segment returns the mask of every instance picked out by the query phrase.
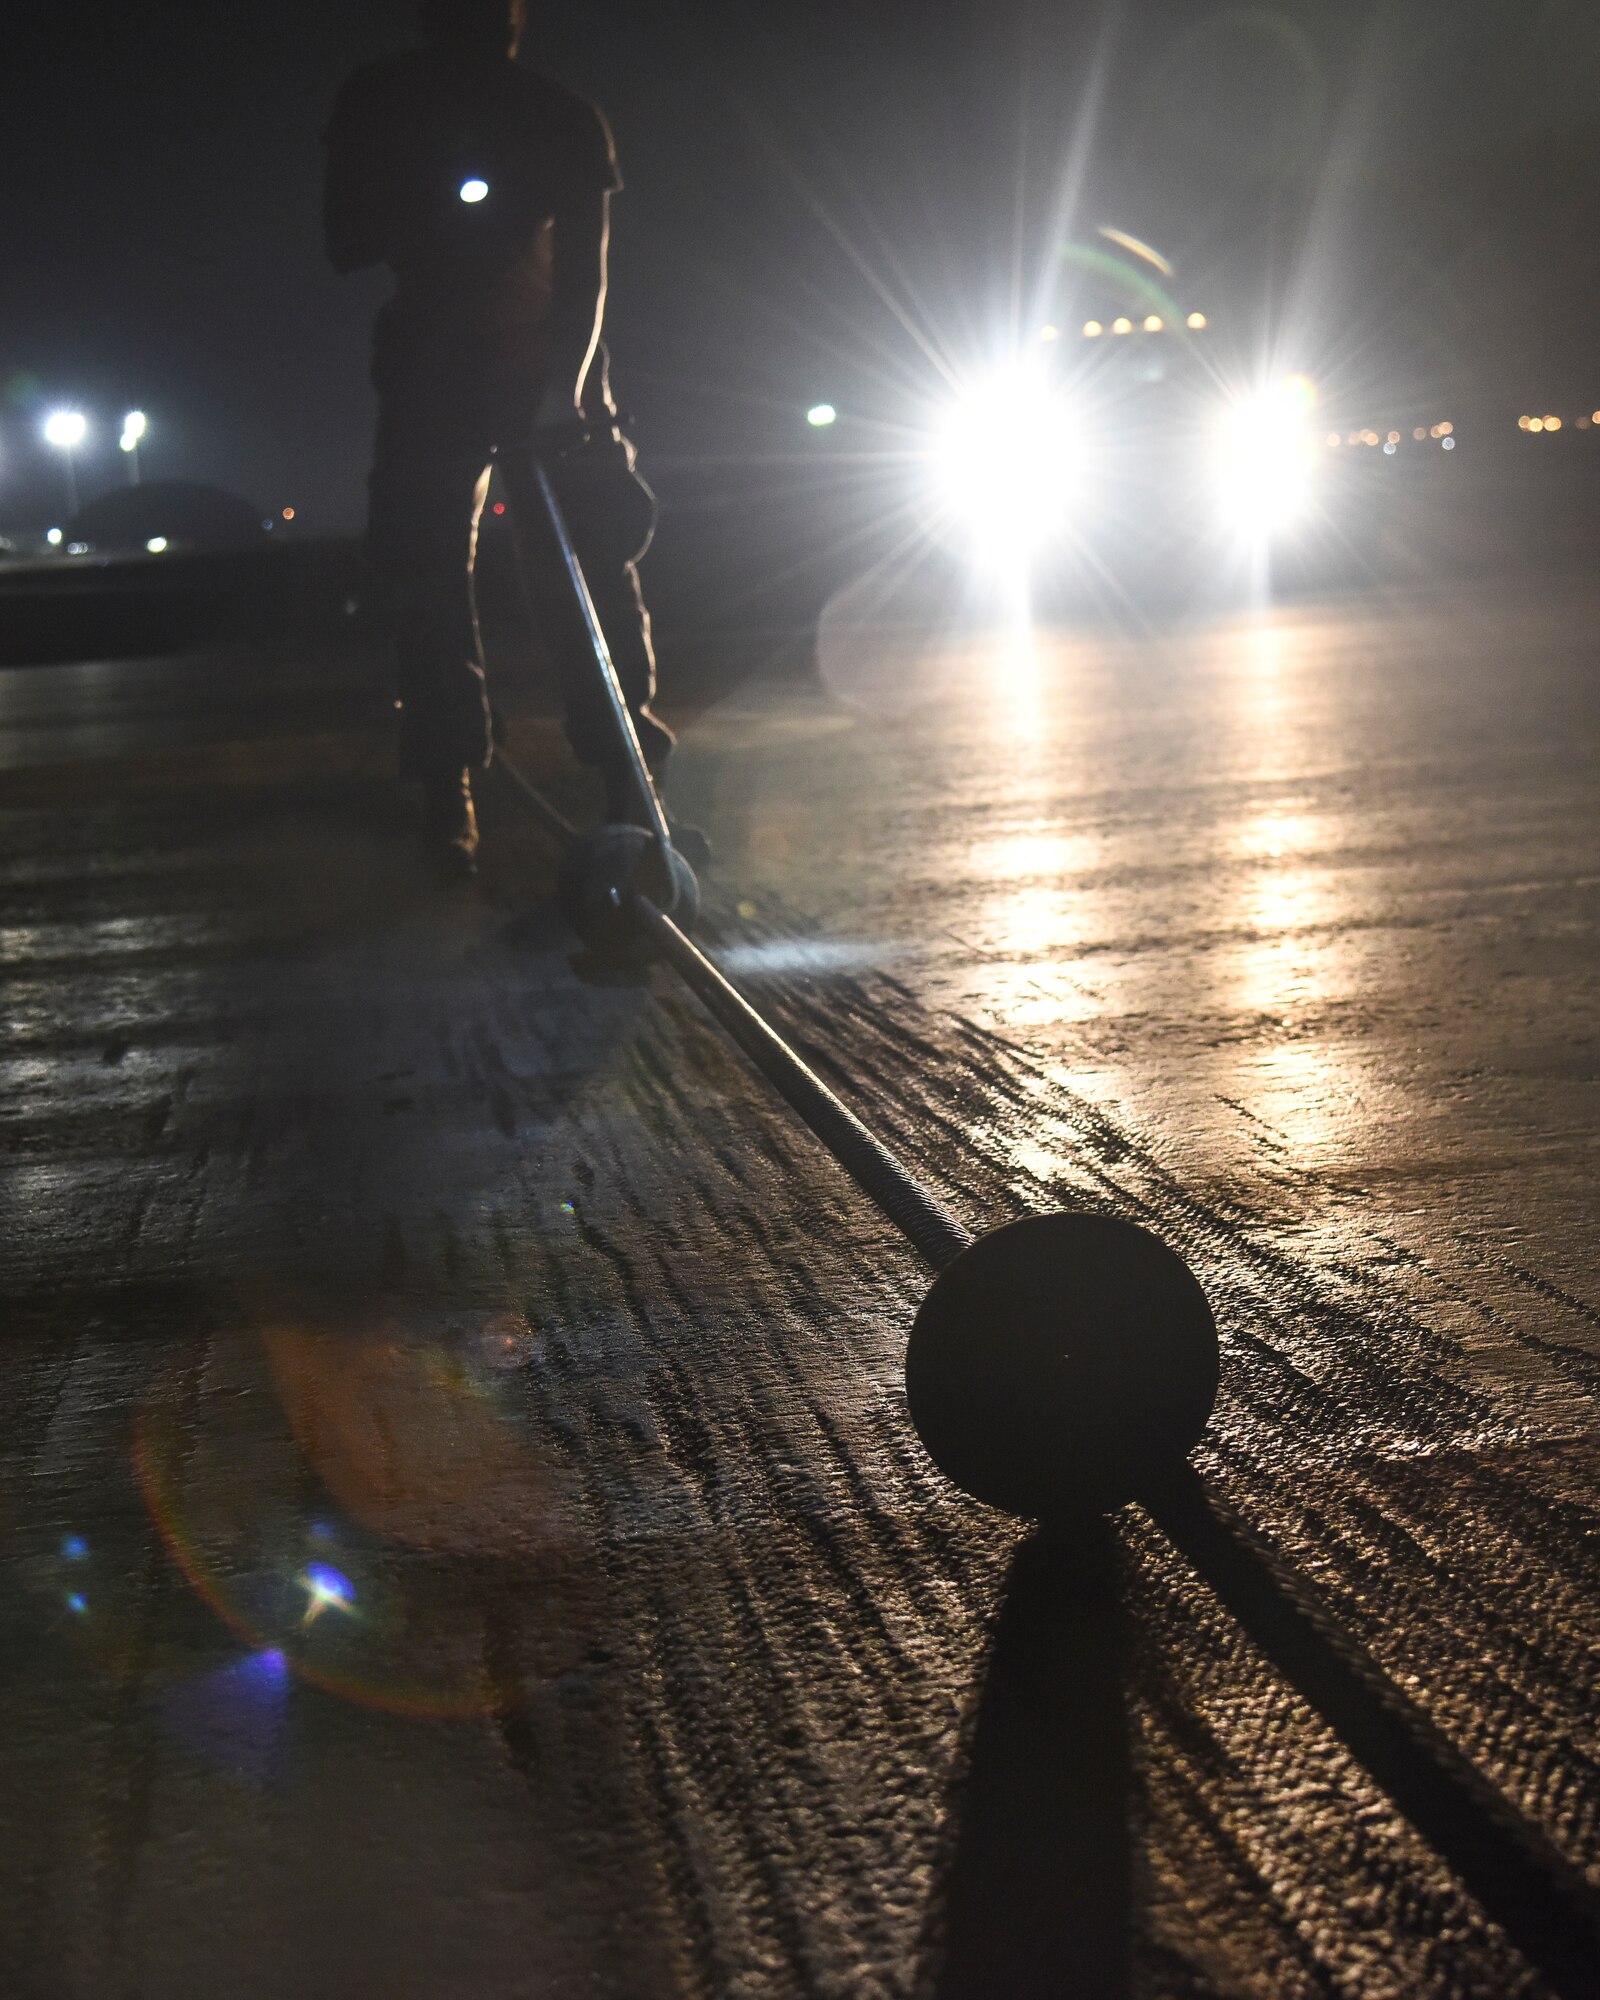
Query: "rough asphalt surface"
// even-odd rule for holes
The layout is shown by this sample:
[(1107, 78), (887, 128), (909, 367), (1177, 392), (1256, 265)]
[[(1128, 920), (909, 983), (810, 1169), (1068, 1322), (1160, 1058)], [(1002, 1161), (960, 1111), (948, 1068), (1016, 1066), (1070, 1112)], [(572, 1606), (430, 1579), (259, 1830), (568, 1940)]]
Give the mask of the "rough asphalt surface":
[[(0, 681), (4, 1398), (0, 1418), (0, 1989), (19, 1996), (831, 1996), (1519, 1997), (1600, 1992), (1600, 1537), (1595, 1533), (1600, 1304), (1593, 1249), (1600, 1013), (1600, 599), (1567, 585), (1279, 609), (1121, 637), (1069, 631), (1024, 652), (824, 626), (820, 677), (757, 673), (686, 729), (673, 803), (716, 841), (705, 937), (820, 1071), (971, 1225), (1073, 1203), (1148, 1222), (1194, 1262), (1223, 1329), (1224, 1389), (1190, 1484), (1101, 1526), (1043, 1538), (966, 1500), (931, 1471), (906, 1424), (898, 1370), (926, 1272), (680, 989), (595, 980), (551, 908), (554, 855), (491, 778), (481, 882), (447, 891), (419, 871), (381, 733), (331, 665), (231, 655), (10, 674)], [(580, 806), (553, 729), (530, 712), (512, 726), (520, 756)]]

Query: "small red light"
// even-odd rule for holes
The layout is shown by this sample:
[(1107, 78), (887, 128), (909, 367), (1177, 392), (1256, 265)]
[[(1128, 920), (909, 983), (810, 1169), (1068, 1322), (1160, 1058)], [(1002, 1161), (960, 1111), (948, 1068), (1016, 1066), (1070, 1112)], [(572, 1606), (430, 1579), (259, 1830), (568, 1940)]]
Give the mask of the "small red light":
[(493, 513), (497, 516), (503, 516), (506, 511), (506, 504), (502, 501), (498, 501), (493, 504)]

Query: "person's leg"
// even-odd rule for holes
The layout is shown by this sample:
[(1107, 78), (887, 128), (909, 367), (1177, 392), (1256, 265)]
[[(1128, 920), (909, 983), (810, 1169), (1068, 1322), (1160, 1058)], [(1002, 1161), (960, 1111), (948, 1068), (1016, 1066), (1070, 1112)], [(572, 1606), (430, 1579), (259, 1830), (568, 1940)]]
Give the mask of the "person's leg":
[[(555, 481), (562, 510), (647, 761), (659, 773), (673, 745), (673, 734), (648, 708), (655, 689), (655, 661), (650, 626), (632, 557), (648, 534), (652, 497), (632, 475), (626, 459), (594, 443), (557, 464)], [(565, 707), (568, 738), (579, 760), (603, 772), (612, 798), (633, 803), (630, 769), (618, 740), (613, 717), (600, 684), (589, 636), (566, 575), (529, 456), (512, 450), (500, 459), (531, 595), (548, 632), (551, 659)]]
[(490, 723), (472, 579), (478, 519), (487, 485), (486, 452), (412, 419), (404, 409), (382, 405), (369, 490), (369, 564), (394, 646), (400, 729), (400, 775), (422, 785), (428, 832), (445, 858), (470, 867), (477, 843), (470, 774), (488, 763), (491, 752)]

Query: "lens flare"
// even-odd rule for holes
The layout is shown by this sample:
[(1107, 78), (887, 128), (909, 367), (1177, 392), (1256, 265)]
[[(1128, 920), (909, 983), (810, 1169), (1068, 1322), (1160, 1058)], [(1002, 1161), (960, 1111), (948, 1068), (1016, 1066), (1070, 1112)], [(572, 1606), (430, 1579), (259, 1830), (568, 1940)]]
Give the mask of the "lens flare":
[(1168, 278), (1174, 276), (1174, 267), (1166, 257), (1147, 243), (1129, 233), (1109, 226), (1101, 225), (1097, 231), (1100, 236), (1126, 250), (1150, 264)]
[[(274, 1670), (355, 1702), (413, 1716), (471, 1716), (496, 1711), (521, 1697), (522, 1675), (564, 1670), (571, 1660), (583, 1591), (565, 1580), (583, 1559), (582, 1529), (570, 1477), (526, 1432), (518, 1415), (537, 1338), (520, 1314), (443, 1311), (421, 1323), (357, 1308), (332, 1317), (268, 1317), (174, 1359), (143, 1399), (134, 1427), (134, 1470), (145, 1505), (178, 1571), (229, 1633)], [(484, 1577), (510, 1561), (527, 1583), (520, 1614), (524, 1663), (511, 1678), (483, 1636), (495, 1613)], [(78, 1572), (91, 1608), (78, 1630), (102, 1623), (97, 1579)], [(559, 1595), (565, 1610), (545, 1626), (540, 1596)], [(240, 1428), (246, 1405), (256, 1430)]]
[(316, 1562), (308, 1565), (299, 1583), (307, 1594), (307, 1604), (301, 1623), (309, 1626), (324, 1611), (331, 1607), (347, 1612), (352, 1610), (355, 1598), (354, 1587), (342, 1573), (326, 1563)]
[(161, 1691), (155, 1707), (168, 1736), (190, 1753), (230, 1776), (264, 1785), (278, 1775), (288, 1716), (288, 1698), (292, 1680), (286, 1655), (279, 1648), (251, 1650), (216, 1668)]

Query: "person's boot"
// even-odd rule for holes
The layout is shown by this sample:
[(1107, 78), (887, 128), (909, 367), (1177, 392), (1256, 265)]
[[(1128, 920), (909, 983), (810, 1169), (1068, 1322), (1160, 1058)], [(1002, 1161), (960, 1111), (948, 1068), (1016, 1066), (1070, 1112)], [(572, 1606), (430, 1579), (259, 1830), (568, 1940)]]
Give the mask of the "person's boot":
[(464, 876), (475, 873), (479, 839), (471, 785), (471, 768), (463, 768), (455, 773), (423, 781), (424, 827), (429, 844), (448, 874)]
[[(648, 825), (647, 812), (631, 779), (612, 774), (607, 777), (605, 816), (606, 824)], [(709, 838), (698, 828), (676, 819), (667, 812), (668, 829), (673, 845), (692, 869), (698, 873), (708, 865), (711, 857)], [(653, 774), (659, 788), (659, 774)]]

